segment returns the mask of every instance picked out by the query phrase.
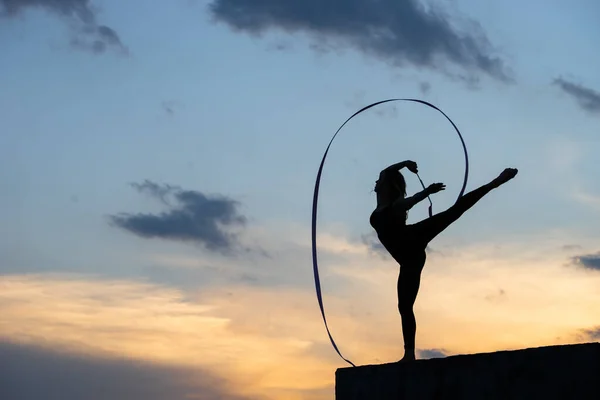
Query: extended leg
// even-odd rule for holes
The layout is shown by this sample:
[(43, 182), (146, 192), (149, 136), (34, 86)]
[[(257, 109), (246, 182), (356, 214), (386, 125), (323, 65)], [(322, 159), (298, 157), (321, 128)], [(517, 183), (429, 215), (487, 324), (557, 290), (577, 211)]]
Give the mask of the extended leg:
[(417, 223), (413, 225), (415, 233), (420, 236), (422, 243), (427, 244), (434, 238), (444, 230), (452, 223), (456, 221), (466, 211), (472, 207), (482, 198), (493, 189), (498, 187), (516, 176), (517, 169), (507, 168), (496, 178), (490, 182), (460, 197), (455, 204), (448, 209), (431, 217)]

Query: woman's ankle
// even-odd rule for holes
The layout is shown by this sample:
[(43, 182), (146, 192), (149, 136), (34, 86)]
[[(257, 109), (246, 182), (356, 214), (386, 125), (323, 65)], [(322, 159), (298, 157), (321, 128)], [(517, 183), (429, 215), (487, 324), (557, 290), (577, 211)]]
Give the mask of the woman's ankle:
[(416, 359), (415, 350), (414, 348), (406, 347), (405, 348), (403, 360), (405, 359), (410, 360), (414, 360)]

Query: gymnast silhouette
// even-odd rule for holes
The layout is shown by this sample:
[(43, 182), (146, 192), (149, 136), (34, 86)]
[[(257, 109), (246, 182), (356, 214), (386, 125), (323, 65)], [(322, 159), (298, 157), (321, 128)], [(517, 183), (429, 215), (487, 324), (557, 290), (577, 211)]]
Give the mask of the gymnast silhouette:
[(507, 168), (497, 177), (488, 183), (460, 197), (455, 204), (446, 210), (414, 224), (406, 224), (408, 212), (412, 207), (432, 194), (442, 191), (446, 186), (442, 183), (435, 183), (411, 197), (406, 197), (406, 182), (400, 170), (405, 167), (416, 175), (418, 171), (417, 164), (413, 161), (408, 160), (389, 166), (381, 172), (375, 186), (377, 197), (377, 206), (370, 216), (370, 224), (374, 228), (381, 243), (401, 267), (397, 284), (398, 307), (401, 318), (405, 353), (401, 361), (415, 360), (415, 348), (416, 322), (413, 307), (419, 289), (421, 273), (426, 261), (426, 248), (429, 242), (444, 230), (493, 189), (497, 188), (515, 177), (519, 170), (512, 168)]

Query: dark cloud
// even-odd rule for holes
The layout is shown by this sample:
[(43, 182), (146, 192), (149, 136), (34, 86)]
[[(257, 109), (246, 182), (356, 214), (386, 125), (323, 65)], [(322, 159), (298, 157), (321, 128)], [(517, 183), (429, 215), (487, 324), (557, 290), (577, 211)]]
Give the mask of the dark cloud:
[(575, 340), (579, 342), (583, 342), (600, 341), (600, 325), (592, 328), (582, 329), (577, 330), (570, 338), (571, 340)]
[(409, 65), (447, 72), (449, 62), (467, 72), (462, 78), (472, 83), (478, 81), (477, 76), (482, 73), (504, 82), (513, 81), (503, 60), (493, 54), (493, 47), (477, 23), (471, 23), (468, 31), (459, 31), (441, 9), (425, 6), (416, 0), (348, 0), (344, 1), (319, 0), (213, 0), (209, 5), (209, 11), (215, 20), (223, 22), (235, 30), (257, 35), (272, 28), (289, 32), (304, 31), (319, 39), (312, 46), (322, 51), (348, 46), (397, 66)]
[(243, 398), (229, 393), (225, 382), (209, 373), (152, 365), (133, 360), (117, 359), (104, 359), (64, 354), (40, 348), (0, 342), (0, 399), (39, 400), (95, 400), (116, 399), (139, 400), (183, 400), (193, 398), (200, 398), (208, 400), (242, 400)]
[(104, 53), (107, 49), (111, 48), (122, 53), (128, 53), (127, 49), (123, 44), (116, 31), (109, 27), (97, 23), (95, 9), (89, 0), (0, 0), (0, 16), (11, 18), (21, 14), (28, 9), (42, 9), (57, 15), (66, 20), (73, 29), (76, 35), (71, 41), (71, 45), (76, 48), (90, 51), (94, 53)]
[(419, 83), (419, 88), (422, 94), (426, 94), (430, 92), (431, 88), (431, 84), (428, 82), (424, 82), (426, 81)]
[(361, 242), (367, 246), (370, 252), (379, 256), (385, 259), (390, 258), (389, 254), (383, 245), (382, 245), (377, 236), (375, 232), (361, 235)]
[(440, 349), (422, 349), (424, 350), (419, 350), (419, 357), (422, 358), (426, 359), (435, 358), (443, 358), (447, 356), (446, 352), (444, 350)]
[(572, 97), (583, 110), (591, 114), (600, 115), (600, 92), (576, 83), (560, 78), (554, 79), (553, 84), (559, 87), (566, 93)]
[(591, 270), (600, 271), (600, 252), (594, 254), (584, 255), (573, 257), (572, 260), (575, 265), (585, 269)]
[(225, 228), (245, 226), (246, 218), (238, 213), (238, 202), (224, 196), (208, 196), (198, 191), (184, 190), (176, 186), (162, 185), (146, 180), (143, 184), (132, 183), (132, 187), (160, 200), (170, 210), (157, 215), (140, 213), (136, 214), (123, 213), (109, 217), (112, 224), (144, 238), (160, 238), (170, 240), (199, 243), (209, 250), (226, 254), (230, 254), (235, 250), (239, 249), (235, 234), (225, 231)]
[(590, 329), (586, 329), (581, 332), (586, 336), (587, 340), (600, 341), (600, 326)]

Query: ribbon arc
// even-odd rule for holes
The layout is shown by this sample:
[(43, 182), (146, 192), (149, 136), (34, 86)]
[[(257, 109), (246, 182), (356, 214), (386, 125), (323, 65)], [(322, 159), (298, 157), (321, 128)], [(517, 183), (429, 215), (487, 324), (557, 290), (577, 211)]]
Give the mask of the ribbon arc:
[[(318, 171), (314, 189), (312, 209), (312, 259), (315, 285), (318, 302), (328, 336), (335, 350), (342, 359), (354, 367), (357, 366), (342, 355), (335, 342), (328, 326), (325, 314), (318, 268), (317, 245), (316, 241), (317, 213), (318, 199), (321, 177), (324, 164), (330, 148), (334, 140), (343, 127), (352, 119), (362, 112), (379, 105), (390, 102), (399, 101), (405, 101), (419, 103), (434, 109), (440, 113), (450, 122), (460, 139), (463, 149), (465, 161), (465, 167), (463, 183), (459, 194), (457, 200), (463, 195), (468, 181), (469, 165), (468, 154), (465, 142), (460, 131), (453, 121), (440, 109), (427, 101), (409, 98), (393, 98), (373, 103), (364, 107), (352, 115), (340, 126), (331, 139), (323, 155)], [(431, 200), (429, 198), (430, 204), (429, 211), (430, 217), (432, 214), (432, 209)], [(420, 177), (421, 186), (425, 187)]]

